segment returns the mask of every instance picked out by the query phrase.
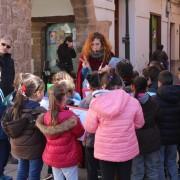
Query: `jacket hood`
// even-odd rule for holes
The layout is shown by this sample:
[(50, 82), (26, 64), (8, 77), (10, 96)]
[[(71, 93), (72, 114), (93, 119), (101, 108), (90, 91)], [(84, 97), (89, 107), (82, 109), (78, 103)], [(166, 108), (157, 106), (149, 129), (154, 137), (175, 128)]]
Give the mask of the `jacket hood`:
[(43, 134), (49, 136), (60, 135), (58, 134), (64, 133), (64, 132), (69, 130), (76, 126), (77, 122), (77, 120), (72, 118), (54, 126), (50, 126), (44, 125), (43, 120), (43, 116), (42, 116), (38, 118), (36, 122), (36, 125)]
[(157, 94), (158, 96), (164, 100), (169, 102), (175, 104), (180, 102), (180, 85), (171, 85), (167, 86), (163, 86), (158, 89)]
[(110, 119), (118, 115), (119, 115), (120, 112), (123, 112), (127, 104), (130, 99), (131, 98), (129, 94), (128, 94), (123, 90), (119, 89), (117, 90), (113, 90), (107, 93), (101, 95), (97, 97), (95, 97), (90, 105), (92, 109), (100, 115), (104, 117), (109, 117), (109, 119)]

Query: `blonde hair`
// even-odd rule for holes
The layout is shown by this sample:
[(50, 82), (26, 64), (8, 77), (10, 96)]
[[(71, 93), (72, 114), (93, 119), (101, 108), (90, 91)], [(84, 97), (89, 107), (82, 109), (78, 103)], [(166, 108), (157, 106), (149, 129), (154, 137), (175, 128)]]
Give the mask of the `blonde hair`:
[(53, 75), (52, 79), (52, 83), (54, 84), (58, 84), (59, 83), (63, 80), (68, 80), (73, 82), (74, 81), (72, 77), (66, 72), (65, 71), (61, 71)]
[(61, 84), (65, 84), (67, 91), (74, 91), (75, 87), (75, 85), (72, 81), (68, 80), (63, 80), (59, 83)]
[(49, 107), (51, 115), (51, 125), (56, 125), (57, 123), (57, 117), (59, 110), (58, 102), (59, 103), (60, 103), (65, 95), (66, 95), (66, 89), (64, 85), (62, 84), (57, 84), (53, 85), (50, 89), (49, 94)]

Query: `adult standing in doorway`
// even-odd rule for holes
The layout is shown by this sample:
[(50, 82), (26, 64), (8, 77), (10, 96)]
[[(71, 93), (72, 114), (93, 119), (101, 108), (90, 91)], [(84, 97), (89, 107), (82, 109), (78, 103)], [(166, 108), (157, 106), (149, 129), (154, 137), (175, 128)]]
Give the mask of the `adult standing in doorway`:
[(169, 62), (168, 61), (168, 57), (165, 51), (163, 51), (164, 46), (162, 45), (158, 45), (157, 50), (153, 52), (150, 62), (153, 61), (157, 61), (163, 68), (167, 70), (168, 68)]
[(6, 96), (12, 92), (14, 88), (13, 87), (13, 83), (15, 74), (14, 61), (11, 57), (11, 53), (10, 52), (12, 44), (12, 41), (10, 37), (6, 36), (5, 36), (0, 39), (0, 87), (2, 90), (4, 94), (4, 96)]
[(73, 47), (73, 40), (71, 36), (67, 36), (69, 37), (66, 37), (63, 43), (59, 45), (57, 52), (58, 55), (58, 59), (57, 64), (60, 69), (65, 71), (69, 73), (70, 74), (72, 74), (73, 70), (73, 67), (72, 58), (76, 58), (76, 53)]

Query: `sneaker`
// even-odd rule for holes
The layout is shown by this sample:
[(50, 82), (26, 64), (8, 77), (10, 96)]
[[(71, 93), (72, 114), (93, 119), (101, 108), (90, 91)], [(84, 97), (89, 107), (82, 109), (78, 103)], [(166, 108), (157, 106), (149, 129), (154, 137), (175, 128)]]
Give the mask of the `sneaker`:
[(0, 180), (12, 180), (14, 179), (10, 176), (2, 175), (1, 177), (0, 175)]
[(43, 180), (53, 180), (53, 175), (52, 174), (49, 174), (45, 177), (41, 179)]

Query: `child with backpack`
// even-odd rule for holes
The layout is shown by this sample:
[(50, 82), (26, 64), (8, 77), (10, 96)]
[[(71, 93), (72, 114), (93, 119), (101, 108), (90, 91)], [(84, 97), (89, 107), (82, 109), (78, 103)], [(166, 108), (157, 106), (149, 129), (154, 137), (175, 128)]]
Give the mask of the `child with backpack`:
[(132, 85), (131, 85), (134, 96), (140, 103), (143, 111), (145, 122), (144, 126), (136, 131), (136, 133), (138, 140), (140, 152), (140, 154), (133, 159), (132, 165), (132, 169), (131, 180), (143, 180), (145, 176), (147, 179), (158, 180), (159, 180), (159, 176), (160, 156), (160, 134), (159, 130), (157, 126), (157, 119), (158, 107), (149, 95), (146, 90), (147, 88), (147, 80), (143, 77), (138, 77), (133, 80), (133, 81)]
[(21, 179), (36, 179), (36, 180), (40, 179), (40, 174), (43, 166), (42, 155), (44, 149), (45, 143), (45, 139), (43, 135), (35, 126), (35, 122), (37, 118), (40, 114), (45, 112), (45, 109), (41, 107), (39, 103), (44, 95), (44, 84), (42, 80), (38, 77), (32, 74), (28, 73), (23, 73), (18, 77), (20, 78), (19, 82), (20, 82), (18, 90), (17, 90), (13, 106), (8, 108), (2, 120), (2, 124), (3, 128), (6, 133), (10, 138), (11, 149), (12, 153), (18, 160), (18, 164), (17, 175), (16, 179), (20, 180)]
[[(54, 135), (46, 135), (47, 142), (46, 145), (43, 155), (43, 161), (48, 165), (52, 167), (54, 179), (57, 180), (64, 180), (64, 176), (67, 180), (77, 180), (78, 178), (78, 163), (80, 162), (82, 153), (81, 150), (80, 141), (79, 143), (78, 138), (82, 136), (84, 132), (84, 129), (78, 117), (76, 126), (75, 126), (71, 129), (62, 133)], [(49, 91), (49, 109), (47, 113), (45, 113), (43, 123), (48, 127), (52, 127), (62, 123), (66, 121), (75, 114), (67, 108), (66, 107), (66, 89), (64, 85), (60, 84), (55, 84), (55, 85), (51, 87), (51, 91)], [(43, 128), (42, 131), (43, 133)]]

